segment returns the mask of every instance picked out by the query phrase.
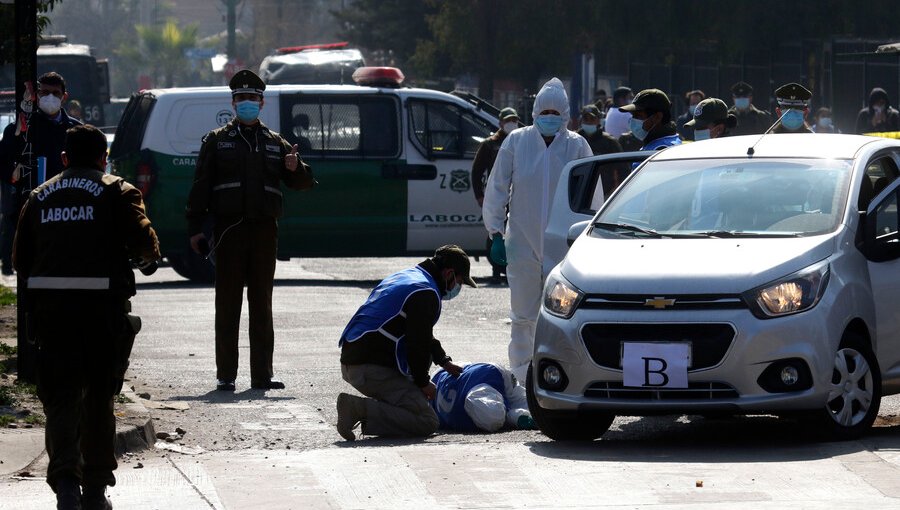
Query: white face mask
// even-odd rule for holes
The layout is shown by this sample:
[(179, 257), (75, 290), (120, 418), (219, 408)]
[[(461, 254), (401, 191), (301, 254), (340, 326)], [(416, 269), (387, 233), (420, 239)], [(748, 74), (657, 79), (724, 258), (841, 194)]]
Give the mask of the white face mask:
[(517, 123), (515, 122), (506, 122), (502, 124), (502, 129), (505, 133), (509, 134), (510, 133), (517, 128)]
[(52, 116), (57, 114), (61, 108), (61, 99), (51, 94), (47, 95), (39, 98), (39, 108), (46, 114)]

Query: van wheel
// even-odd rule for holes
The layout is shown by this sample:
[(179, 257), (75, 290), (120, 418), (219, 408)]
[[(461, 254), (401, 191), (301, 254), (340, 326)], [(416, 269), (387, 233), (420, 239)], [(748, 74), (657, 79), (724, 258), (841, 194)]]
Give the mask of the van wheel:
[(610, 427), (615, 417), (612, 413), (593, 411), (556, 411), (542, 408), (538, 403), (535, 395), (532, 365), (529, 365), (526, 381), (526, 391), (527, 401), (531, 415), (541, 432), (551, 439), (559, 441), (571, 440), (580, 441), (590, 441), (601, 437)]
[(188, 248), (184, 253), (166, 256), (175, 272), (181, 276), (197, 283), (210, 284), (215, 283), (215, 268), (209, 261), (198, 255)]
[(833, 372), (831, 380), (827, 382), (829, 390), (824, 408), (811, 413), (807, 418), (827, 440), (847, 440), (856, 439), (869, 429), (878, 415), (881, 397), (881, 378), (879, 365), (871, 348), (866, 340), (854, 332), (847, 331), (835, 355)]

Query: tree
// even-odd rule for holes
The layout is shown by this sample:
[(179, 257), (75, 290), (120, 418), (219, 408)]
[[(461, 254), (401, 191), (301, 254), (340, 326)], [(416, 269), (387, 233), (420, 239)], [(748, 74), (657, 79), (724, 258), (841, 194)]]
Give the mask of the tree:
[(416, 50), (418, 43), (433, 39), (426, 18), (437, 10), (433, 2), (400, 0), (356, 0), (349, 3), (347, 7), (332, 12), (342, 25), (338, 33), (339, 37), (370, 51), (392, 55), (397, 65), (404, 66)]
[(189, 66), (185, 53), (185, 49), (196, 47), (198, 26), (193, 24), (180, 28), (174, 19), (170, 19), (161, 25), (137, 25), (135, 28), (138, 44), (124, 44), (115, 51), (122, 61), (129, 62), (138, 69), (148, 72), (151, 77), (159, 80), (157, 86), (170, 87), (183, 84), (187, 79), (189, 72)]

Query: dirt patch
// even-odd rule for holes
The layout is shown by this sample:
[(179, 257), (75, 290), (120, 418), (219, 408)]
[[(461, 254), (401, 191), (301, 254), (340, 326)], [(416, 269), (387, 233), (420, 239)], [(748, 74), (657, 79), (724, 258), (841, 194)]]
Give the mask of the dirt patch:
[(34, 385), (18, 383), (17, 370), (16, 334), (17, 330), (16, 306), (12, 305), (0, 306), (0, 428), (29, 428), (43, 425), (44, 419), (42, 405), (37, 397)]

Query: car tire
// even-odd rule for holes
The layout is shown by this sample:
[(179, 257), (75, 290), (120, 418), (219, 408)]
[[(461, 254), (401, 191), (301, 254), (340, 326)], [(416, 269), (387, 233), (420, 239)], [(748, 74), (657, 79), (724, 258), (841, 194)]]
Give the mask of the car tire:
[(182, 253), (174, 255), (167, 255), (170, 264), (177, 274), (196, 283), (211, 284), (215, 282), (215, 269), (212, 263), (188, 248)]
[(526, 380), (526, 395), (530, 413), (536, 424), (543, 434), (556, 441), (591, 441), (600, 437), (609, 429), (615, 417), (612, 413), (593, 411), (556, 411), (543, 408), (538, 404), (534, 389), (533, 370), (529, 364)]
[(834, 440), (839, 441), (856, 439), (866, 432), (872, 425), (878, 414), (881, 397), (881, 377), (878, 362), (868, 342), (858, 334), (847, 330), (836, 353), (832, 379), (827, 382), (829, 389), (828, 399), (824, 408), (810, 413), (807, 417), (826, 440)]

